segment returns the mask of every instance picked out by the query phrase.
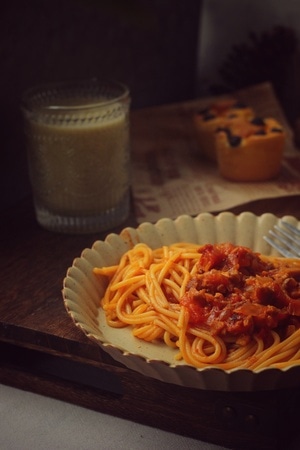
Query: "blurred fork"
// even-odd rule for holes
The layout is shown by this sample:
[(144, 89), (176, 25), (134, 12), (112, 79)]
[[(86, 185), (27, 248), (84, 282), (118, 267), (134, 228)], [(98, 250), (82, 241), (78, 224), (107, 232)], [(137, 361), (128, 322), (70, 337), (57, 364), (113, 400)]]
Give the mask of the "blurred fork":
[(273, 229), (269, 230), (269, 234), (272, 238), (268, 236), (264, 236), (264, 240), (270, 244), (274, 248), (282, 255), (289, 258), (300, 258), (300, 230), (294, 226), (285, 221), (280, 220), (279, 225), (275, 225)]

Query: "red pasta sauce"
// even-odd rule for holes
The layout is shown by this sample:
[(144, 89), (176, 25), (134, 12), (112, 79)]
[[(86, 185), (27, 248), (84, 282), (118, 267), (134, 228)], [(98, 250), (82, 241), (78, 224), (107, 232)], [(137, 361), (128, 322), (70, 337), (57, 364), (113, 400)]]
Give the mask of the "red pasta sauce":
[(189, 326), (201, 326), (210, 329), (211, 334), (237, 338), (246, 344), (254, 333), (265, 337), (270, 330), (275, 329), (284, 338), (300, 327), (300, 271), (282, 258), (277, 260), (265, 258), (246, 247), (224, 243), (214, 245), (208, 244), (201, 247), (197, 274), (192, 277), (187, 287), (187, 291), (180, 300), (180, 304), (189, 310)]

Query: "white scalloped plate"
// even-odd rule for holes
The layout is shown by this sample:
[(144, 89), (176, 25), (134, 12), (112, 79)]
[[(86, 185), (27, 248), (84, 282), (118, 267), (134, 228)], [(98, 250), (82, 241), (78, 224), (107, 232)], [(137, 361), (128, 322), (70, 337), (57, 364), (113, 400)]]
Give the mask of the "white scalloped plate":
[[(137, 228), (126, 228), (119, 234), (109, 234), (104, 241), (96, 241), (90, 249), (85, 249), (68, 270), (63, 285), (63, 298), (65, 307), (75, 324), (91, 339), (96, 342), (117, 361), (129, 368), (147, 376), (166, 382), (193, 388), (228, 391), (242, 391), (265, 390), (296, 387), (300, 385), (300, 366), (294, 366), (283, 370), (275, 369), (265, 369), (258, 371), (236, 369), (227, 371), (209, 367), (204, 369), (192, 367), (183, 362), (175, 362), (173, 350), (164, 345), (151, 344), (132, 337), (130, 328), (114, 329), (107, 326), (103, 311), (99, 306), (100, 299), (106, 287), (106, 281), (93, 274), (93, 268), (115, 264), (119, 261), (122, 254), (138, 242), (143, 242), (154, 248), (181, 241), (203, 244), (207, 243), (228, 242), (249, 247), (253, 250), (268, 255), (278, 255), (264, 240), (262, 236), (281, 219), (269, 213), (258, 216), (246, 211), (237, 216), (229, 212), (224, 212), (215, 216), (209, 213), (202, 213), (195, 217), (183, 215), (174, 220), (163, 218), (155, 224), (143, 223)], [(284, 216), (285, 220), (300, 227), (298, 220), (291, 216)]]

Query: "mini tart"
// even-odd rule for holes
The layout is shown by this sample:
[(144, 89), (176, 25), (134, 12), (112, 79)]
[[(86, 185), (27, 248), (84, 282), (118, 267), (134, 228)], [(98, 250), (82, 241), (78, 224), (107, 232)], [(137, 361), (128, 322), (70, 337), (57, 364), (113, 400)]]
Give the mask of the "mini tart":
[(241, 119), (224, 127), (219, 127), (215, 133), (215, 141), (216, 145), (218, 166), (221, 175), (226, 178), (233, 181), (265, 181), (275, 177), (279, 174), (285, 143), (285, 134), (281, 125), (273, 118), (255, 118), (250, 121)]
[(202, 110), (195, 113), (193, 118), (196, 136), (200, 151), (204, 156), (213, 161), (217, 161), (217, 158), (215, 146), (215, 132), (218, 127), (224, 126), (241, 118), (250, 119), (254, 116), (253, 110), (249, 107), (240, 102), (235, 99), (228, 99), (224, 100), (221, 100)]

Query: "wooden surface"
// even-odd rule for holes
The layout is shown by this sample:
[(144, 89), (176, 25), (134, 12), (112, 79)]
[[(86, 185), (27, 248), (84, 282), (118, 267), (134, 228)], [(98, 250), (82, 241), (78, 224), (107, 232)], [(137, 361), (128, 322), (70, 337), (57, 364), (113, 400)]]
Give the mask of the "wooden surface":
[[(1, 214), (0, 236), (0, 382), (53, 397), (110, 414), (231, 448), (280, 448), (282, 441), (287, 442), (287, 429), (292, 437), (296, 433), (293, 420), (299, 420), (298, 404), (300, 394), (298, 390), (255, 393), (222, 393), (189, 389), (167, 384), (145, 377), (126, 368), (114, 361), (95, 344), (86, 338), (76, 327), (64, 309), (61, 293), (63, 279), (74, 258), (80, 255), (83, 249), (92, 245), (95, 240), (105, 238), (103, 234), (76, 236), (51, 233), (39, 228), (35, 219), (30, 197)], [(246, 205), (247, 210), (260, 214), (267, 211), (279, 215), (292, 214), (299, 217), (299, 196), (282, 199), (254, 202)], [(136, 112), (133, 118), (133, 141), (135, 148), (143, 141), (142, 129), (151, 128), (160, 115), (160, 109), (151, 109), (150, 113)], [(133, 213), (124, 225), (136, 225)], [(232, 210), (237, 213), (243, 211), (245, 206)], [(282, 426), (274, 428), (276, 422)]]

